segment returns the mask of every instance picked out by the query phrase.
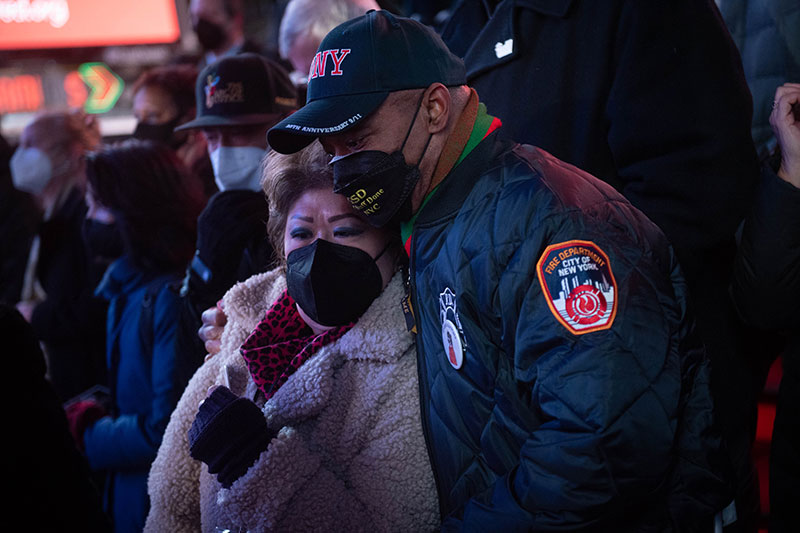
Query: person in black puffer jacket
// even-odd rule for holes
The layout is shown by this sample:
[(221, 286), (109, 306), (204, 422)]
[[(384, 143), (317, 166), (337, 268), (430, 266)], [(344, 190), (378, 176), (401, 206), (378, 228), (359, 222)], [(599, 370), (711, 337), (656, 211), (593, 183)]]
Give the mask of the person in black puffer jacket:
[(771, 443), (769, 476), (770, 532), (779, 533), (795, 530), (794, 509), (800, 495), (800, 433), (797, 428), (800, 417), (800, 315), (795, 311), (800, 293), (800, 84), (785, 84), (776, 91), (774, 108), (770, 119), (780, 147), (779, 165), (774, 168), (768, 163), (763, 166), (761, 186), (752, 210), (745, 221), (732, 284), (733, 299), (742, 317), (749, 323), (766, 330), (770, 335), (784, 339), (785, 345), (782, 354), (782, 376)]
[(800, 3), (792, 0), (715, 0), (741, 56), (744, 71), (753, 101), (752, 136), (760, 157), (766, 157), (775, 149), (777, 141), (770, 125), (773, 97), (777, 87), (800, 78)]

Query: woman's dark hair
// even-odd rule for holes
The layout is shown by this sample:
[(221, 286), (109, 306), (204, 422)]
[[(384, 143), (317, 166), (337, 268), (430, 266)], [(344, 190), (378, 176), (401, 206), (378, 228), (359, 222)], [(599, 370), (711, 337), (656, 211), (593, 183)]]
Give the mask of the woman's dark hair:
[(197, 218), (204, 204), (201, 182), (186, 171), (184, 164), (173, 151), (166, 147), (150, 141), (129, 140), (90, 154), (87, 159), (87, 178), (90, 190), (97, 202), (113, 212), (122, 235), (126, 251), (141, 269), (160, 272), (183, 272), (195, 250)]
[(133, 84), (131, 94), (135, 95), (139, 90), (145, 87), (158, 87), (168, 94), (176, 106), (179, 117), (184, 117), (194, 110), (196, 105), (195, 92), (195, 87), (198, 71), (195, 66), (186, 64), (178, 64), (154, 67), (143, 72)]

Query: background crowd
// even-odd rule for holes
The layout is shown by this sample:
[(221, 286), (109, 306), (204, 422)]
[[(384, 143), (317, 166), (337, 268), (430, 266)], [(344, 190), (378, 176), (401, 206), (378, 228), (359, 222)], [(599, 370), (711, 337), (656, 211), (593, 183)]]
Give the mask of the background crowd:
[[(511, 140), (536, 146), (608, 183), (661, 229), (673, 248), (685, 279), (686, 298), (710, 362), (710, 389), (732, 479), (735, 520), (725, 530), (749, 532), (767, 528), (752, 453), (759, 397), (769, 368), (780, 357), (783, 371), (770, 465), (769, 530), (789, 532), (800, 485), (799, 315), (794, 311), (800, 292), (800, 88), (800, 14), (794, 2), (705, 1), (695, 2), (464, 0), (458, 1), (290, 0), (283, 10), (276, 49), (263, 49), (245, 31), (245, 11), (236, 0), (191, 0), (188, 10), (203, 53), (143, 71), (131, 89), (136, 127), (128, 139), (103, 140), (95, 117), (75, 109), (43, 112), (26, 126), (15, 147), (1, 138), (1, 323), (15, 353), (10, 397), (26, 437), (12, 440), (11, 461), (24, 526), (61, 528), (66, 522), (93, 531), (212, 531), (221, 524), (267, 530), (309, 530), (326, 523), (349, 529), (434, 530), (442, 518), (420, 418), (416, 350), (400, 306), (409, 266), (399, 228), (376, 229), (359, 219), (343, 196), (334, 194), (330, 157), (316, 141), (295, 155), (280, 155), (267, 143), (267, 132), (303, 106), (317, 65), (315, 54), (329, 30), (374, 8), (413, 18), (431, 28), (466, 66), (466, 81)], [(370, 290), (357, 295), (327, 262), (346, 261)]]

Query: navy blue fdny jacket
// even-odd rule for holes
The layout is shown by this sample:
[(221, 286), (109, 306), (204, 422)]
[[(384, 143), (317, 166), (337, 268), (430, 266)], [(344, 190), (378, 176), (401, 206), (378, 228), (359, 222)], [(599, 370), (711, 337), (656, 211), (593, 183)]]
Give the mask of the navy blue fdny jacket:
[(440, 497), (445, 530), (485, 531), (650, 530), (710, 528), (713, 515), (732, 500), (721, 441), (715, 431), (705, 352), (695, 338), (686, 302), (685, 285), (671, 247), (659, 229), (610, 186), (534, 147), (503, 142), (493, 132), (453, 169), (420, 212), (412, 232), (410, 289), (416, 321), (423, 421)]

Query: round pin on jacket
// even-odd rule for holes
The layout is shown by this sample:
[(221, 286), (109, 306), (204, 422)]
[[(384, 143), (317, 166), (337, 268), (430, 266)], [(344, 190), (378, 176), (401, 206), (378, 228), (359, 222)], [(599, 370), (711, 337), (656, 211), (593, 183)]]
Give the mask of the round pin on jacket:
[(446, 356), (452, 367), (456, 369), (460, 369), (463, 363), (464, 350), (459, 331), (455, 324), (448, 319), (443, 322), (442, 329), (442, 340)]

